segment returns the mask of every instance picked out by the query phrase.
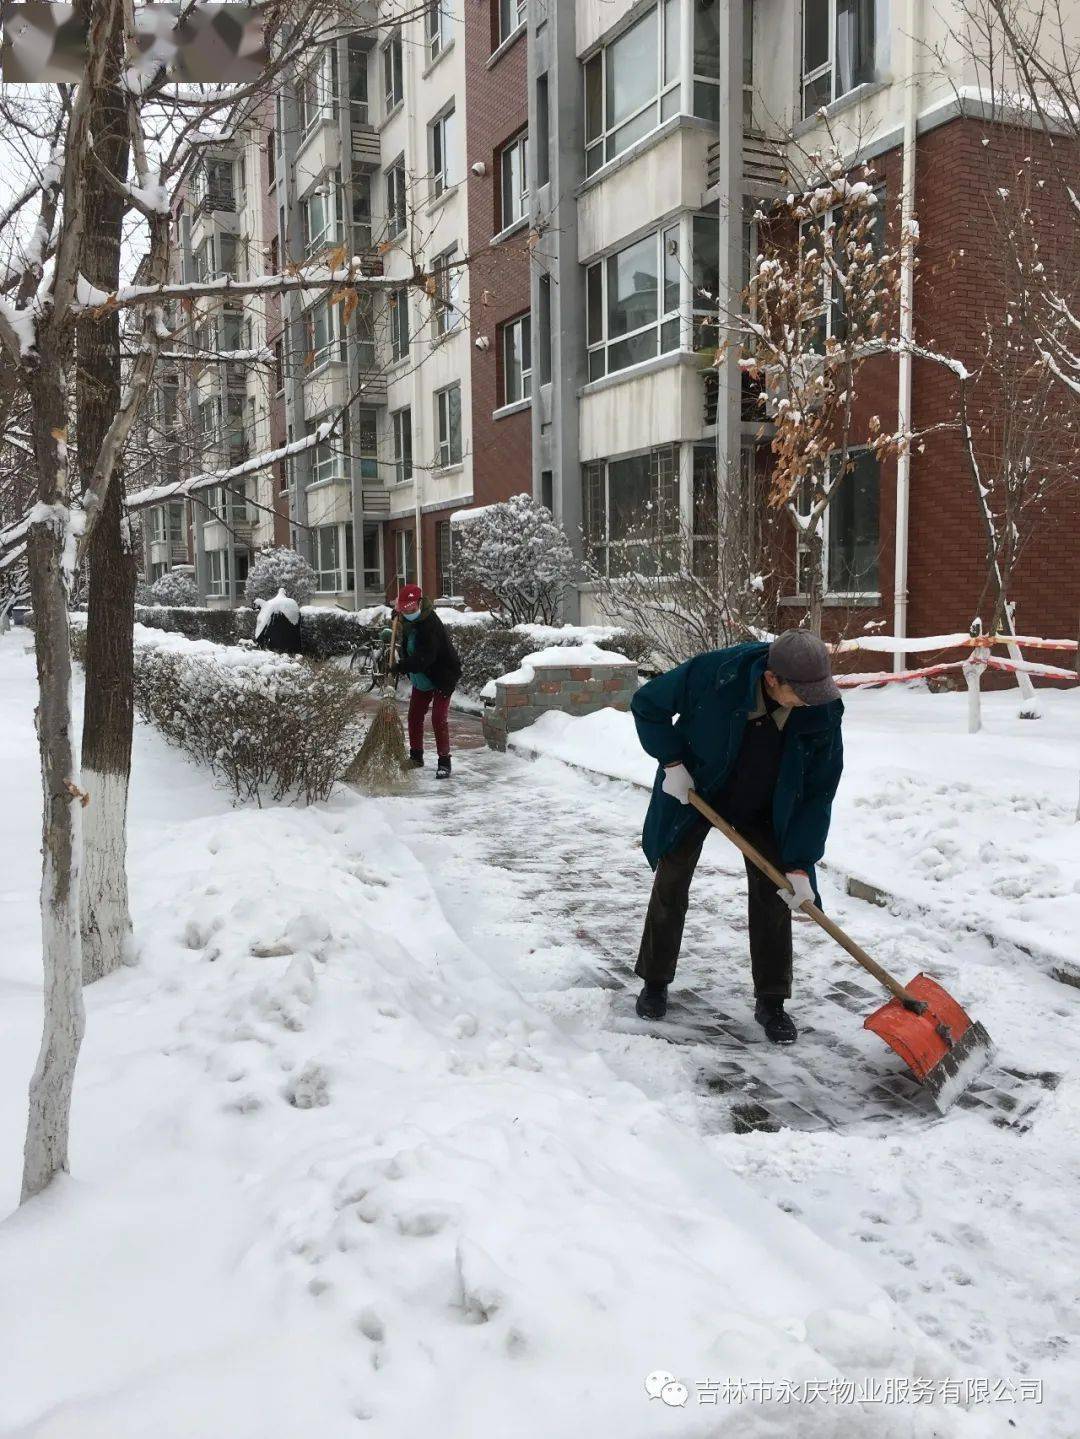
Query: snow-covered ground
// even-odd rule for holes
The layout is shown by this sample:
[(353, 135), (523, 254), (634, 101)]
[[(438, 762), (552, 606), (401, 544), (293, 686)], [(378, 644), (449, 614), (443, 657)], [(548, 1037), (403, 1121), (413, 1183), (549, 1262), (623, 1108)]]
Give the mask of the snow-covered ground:
[[(845, 692), (845, 771), (834, 806), (827, 863), (916, 906), (929, 906), (952, 925), (986, 931), (1049, 956), (1076, 960), (1075, 936), (1080, 929), (1080, 824), (1074, 823), (1080, 782), (1080, 688), (1040, 691), (1041, 720), (1019, 720), (1017, 690), (991, 692), (983, 696), (984, 729), (975, 736), (967, 734), (967, 696), (959, 693), (932, 695), (920, 681), (908, 685)], [(553, 712), (511, 739), (511, 745), (651, 787), (656, 765), (640, 748), (631, 715), (604, 710), (581, 718)]]
[[(642, 793), (547, 760), (479, 751), (460, 757), (451, 786), (420, 775), (415, 795), (373, 802), (346, 792), (313, 809), (238, 809), (146, 726), (137, 727), (130, 837), (139, 964), (92, 987), (73, 1116), (72, 1177), (16, 1211), (26, 1088), (41, 1023), (36, 901), (40, 800), (34, 753), (32, 660), (18, 631), (0, 640), (0, 1212), (0, 1435), (42, 1439), (292, 1439), (296, 1436), (620, 1436), (998, 1436), (1065, 1439), (1074, 1433), (1077, 1140), (1077, 995), (1015, 957), (971, 942), (967, 990), (1007, 1057), (1063, 1076), (1024, 1132), (996, 1127), (974, 1111), (877, 1130), (732, 1134), (717, 1099), (694, 1081), (707, 1045), (668, 1044), (630, 1016), (632, 997), (601, 969), (585, 932), (597, 913), (623, 948), (635, 942), (649, 879), (636, 845)], [(921, 875), (904, 798), (948, 818), (956, 844), (1028, 845), (1036, 823), (1063, 884), (1077, 873), (1067, 812), (1077, 761), (1061, 740), (1067, 710), (1023, 730), (1007, 765), (1004, 746), (960, 765), (964, 735), (926, 771), (902, 754), (939, 748), (899, 698), (874, 713), (860, 695), (850, 709), (848, 793), (834, 829), (857, 857)], [(944, 933), (839, 899), (834, 912), (894, 958), (939, 944)], [(1051, 804), (1005, 807), (1009, 833), (988, 799), (987, 765), (1001, 759), (1003, 795), (1060, 785)], [(721, 914), (738, 909), (742, 884), (720, 850), (701, 875)], [(735, 1404), (721, 1387), (732, 1380), (809, 1388)], [(1011, 1393), (964, 1412), (950, 1397), (977, 1397), (974, 1379), (1011, 1385)], [(607, 766), (633, 760), (622, 719), (606, 741)], [(969, 786), (965, 808), (933, 795), (953, 778)], [(985, 865), (970, 902), (1000, 905)], [(874, 765), (873, 724), (889, 741), (889, 766)], [(737, 929), (719, 924), (716, 941), (738, 959)], [(676, 1385), (651, 1399), (644, 1380), (656, 1372)], [(1019, 1385), (1040, 1383), (1043, 1401), (1015, 1402)], [(895, 842), (878, 801), (891, 784)], [(818, 968), (833, 962), (815, 945), (799, 961)], [(878, 1382), (877, 1399), (855, 1403), (855, 1386)]]

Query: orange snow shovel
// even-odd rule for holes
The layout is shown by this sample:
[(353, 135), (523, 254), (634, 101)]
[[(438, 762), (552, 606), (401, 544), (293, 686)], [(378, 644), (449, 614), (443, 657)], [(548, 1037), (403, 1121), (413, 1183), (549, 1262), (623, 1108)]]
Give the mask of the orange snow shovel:
[[(799, 907), (895, 996), (864, 1020), (864, 1027), (878, 1034), (903, 1060), (929, 1092), (943, 1114), (984, 1068), (993, 1053), (993, 1044), (981, 1023), (971, 1020), (962, 1007), (933, 979), (921, 973), (904, 987), (809, 899)], [(688, 801), (781, 889), (790, 892), (792, 888), (785, 875), (777, 869), (691, 789)]]

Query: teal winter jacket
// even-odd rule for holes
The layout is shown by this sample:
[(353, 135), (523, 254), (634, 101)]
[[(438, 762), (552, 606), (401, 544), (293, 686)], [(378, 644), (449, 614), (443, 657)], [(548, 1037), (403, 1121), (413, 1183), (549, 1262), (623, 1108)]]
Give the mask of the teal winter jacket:
[[(641, 686), (630, 703), (641, 745), (660, 763), (643, 829), (642, 848), (652, 868), (678, 843), (697, 818), (697, 811), (662, 792), (663, 765), (682, 762), (693, 777), (695, 789), (707, 801), (721, 790), (738, 755), (748, 715), (756, 708), (759, 682), (767, 666), (768, 644), (752, 642), (704, 653)], [(773, 801), (773, 825), (785, 870), (805, 869), (816, 894), (815, 864), (823, 856), (831, 817), (831, 806), (843, 768), (841, 726), (844, 704), (838, 699), (825, 705), (794, 708), (785, 725), (782, 758)]]

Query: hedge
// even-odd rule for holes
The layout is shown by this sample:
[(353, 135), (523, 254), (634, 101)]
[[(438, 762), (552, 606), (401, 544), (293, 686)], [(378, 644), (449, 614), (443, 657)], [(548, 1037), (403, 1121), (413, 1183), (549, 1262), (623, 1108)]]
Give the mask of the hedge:
[[(461, 690), (475, 698), (488, 682), (516, 669), (527, 655), (554, 643), (580, 644), (582, 635), (571, 630), (538, 640), (535, 636), (516, 630), (500, 628), (488, 619), (475, 623), (457, 623), (451, 627), (451, 637), (463, 663)], [(389, 618), (390, 610), (372, 620), (370, 611), (356, 613), (319, 607), (306, 607), (300, 612), (303, 655), (318, 662), (352, 655), (360, 645), (376, 643)], [(230, 646), (254, 637), (254, 609), (217, 610), (136, 606), (136, 621), (146, 626)], [(648, 638), (625, 631), (593, 641), (601, 648), (618, 652), (641, 664), (654, 648)]]

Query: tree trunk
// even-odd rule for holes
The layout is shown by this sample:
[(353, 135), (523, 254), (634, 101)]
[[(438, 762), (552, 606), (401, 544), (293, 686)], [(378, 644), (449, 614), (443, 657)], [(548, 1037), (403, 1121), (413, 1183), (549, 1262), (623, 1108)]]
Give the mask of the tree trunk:
[(23, 1201), (41, 1192), (59, 1172), (68, 1170), (68, 1128), (75, 1067), (84, 1030), (79, 917), (79, 852), (82, 807), (71, 791), (79, 779), (71, 732), (71, 666), (67, 606), (67, 578), (64, 572), (66, 472), (65, 411), (67, 373), (59, 354), (43, 351), (33, 384), (34, 438), (39, 474), (39, 500), (57, 510), (32, 525), (27, 539), (39, 693), (36, 719), (43, 788), (43, 859), (41, 897), (44, 979), (44, 1020), (42, 1041), (30, 1088), (22, 1193)]
[[(126, 817), (133, 723), (133, 629), (136, 568), (121, 504), (122, 477), (119, 465), (107, 489), (102, 509), (87, 548), (89, 587), (82, 756), (83, 786), (92, 798), (84, 816), (81, 903), (83, 980), (88, 983), (112, 971), (131, 956), (132, 945), (126, 874)], [(114, 313), (100, 319), (82, 317), (76, 326), (79, 477), (85, 490), (120, 402), (119, 316)], [(123, 207), (121, 199), (91, 170), (92, 182), (84, 198), (88, 218), (81, 263), (85, 277), (108, 292), (119, 286)], [(128, 170), (127, 126), (122, 91), (103, 90), (90, 120), (96, 151), (111, 171), (123, 180)]]

